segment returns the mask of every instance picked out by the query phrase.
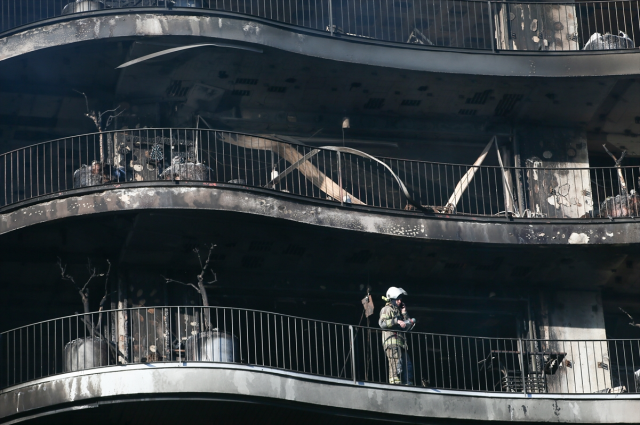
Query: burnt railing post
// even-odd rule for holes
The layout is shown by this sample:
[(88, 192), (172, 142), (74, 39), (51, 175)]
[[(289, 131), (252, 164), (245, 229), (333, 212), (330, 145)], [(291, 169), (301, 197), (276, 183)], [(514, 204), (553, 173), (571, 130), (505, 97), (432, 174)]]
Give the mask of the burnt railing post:
[(328, 7), (329, 19), (329, 23), (330, 35), (333, 36), (334, 36), (333, 16), (332, 5), (332, 0), (328, 0)]
[(355, 349), (354, 338), (354, 330), (352, 325), (349, 325), (350, 348), (351, 356), (351, 361), (352, 375), (354, 384), (357, 382), (356, 375)]
[(524, 349), (525, 351), (525, 346), (522, 339), (520, 337), (518, 340), (518, 350), (520, 359), (521, 367), (521, 375), (523, 390), (523, 394), (527, 394), (527, 385), (525, 368), (526, 366)]
[(340, 198), (339, 200), (342, 206), (344, 203), (343, 186), (342, 188), (343, 182), (342, 176), (341, 155), (343, 155), (339, 152), (337, 152), (337, 158), (338, 176), (339, 194)]
[[(178, 362), (182, 362), (182, 355), (181, 344), (182, 340), (181, 331), (180, 310), (180, 307), (178, 307), (177, 310), (176, 320), (177, 336), (178, 342), (177, 346), (178, 356)], [(185, 345), (185, 351), (186, 349), (186, 343)]]

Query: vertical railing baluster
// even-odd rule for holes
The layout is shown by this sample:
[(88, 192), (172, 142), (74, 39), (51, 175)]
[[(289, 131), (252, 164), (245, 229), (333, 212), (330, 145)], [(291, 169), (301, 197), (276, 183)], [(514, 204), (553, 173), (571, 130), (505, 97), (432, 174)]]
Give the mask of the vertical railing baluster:
[(354, 331), (353, 326), (349, 325), (350, 350), (351, 358), (351, 364), (353, 383), (355, 384), (357, 380), (356, 377), (356, 365), (355, 356), (354, 335)]

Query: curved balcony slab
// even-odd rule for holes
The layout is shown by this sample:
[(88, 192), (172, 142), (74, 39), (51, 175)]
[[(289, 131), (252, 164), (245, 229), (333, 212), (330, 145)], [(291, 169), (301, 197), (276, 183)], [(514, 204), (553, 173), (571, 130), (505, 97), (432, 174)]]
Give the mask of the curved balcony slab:
[[(286, 403), (293, 408), (310, 408), (336, 414), (403, 422), (452, 420), (495, 421), (534, 423), (560, 422), (583, 423), (637, 423), (636, 413), (640, 402), (640, 396), (627, 394), (566, 395), (466, 393), (455, 391), (400, 387), (311, 376), (259, 367), (223, 364), (182, 363), (174, 364), (151, 363), (143, 365), (118, 366), (60, 375), (27, 383), (0, 391), (0, 422), (16, 423), (44, 416), (55, 420), (55, 414), (87, 408), (96, 408), (95, 418), (99, 416), (102, 407), (120, 402), (141, 403), (140, 411), (144, 410), (146, 402), (171, 398), (172, 402), (193, 400), (220, 399), (258, 403)], [(242, 419), (242, 410), (239, 406), (236, 419)], [(309, 412), (299, 412), (301, 420)]]
[(59, 194), (32, 200), (22, 205), (12, 205), (13, 210), (2, 214), (0, 222), (0, 235), (33, 225), (72, 217), (140, 210), (201, 210), (234, 212), (291, 221), (304, 224), (360, 232), (421, 240), (491, 244), (520, 244), (544, 246), (591, 245), (630, 245), (640, 243), (639, 224), (632, 218), (611, 220), (593, 219), (507, 219), (503, 217), (470, 217), (395, 211), (363, 206), (341, 206), (334, 202), (300, 197), (273, 190), (217, 183), (191, 183), (184, 185), (160, 183), (140, 185), (108, 185), (71, 191), (63, 199), (56, 199)]
[(236, 14), (212, 11), (198, 11), (197, 16), (176, 12), (139, 11), (95, 12), (71, 17), (67, 16), (38, 23), (33, 27), (0, 39), (0, 61), (43, 49), (80, 42), (100, 40), (115, 40), (134, 37), (183, 36), (194, 37), (194, 43), (221, 40), (238, 43), (238, 46), (271, 47), (294, 53), (338, 61), (427, 72), (522, 77), (578, 77), (639, 75), (640, 71), (640, 51), (564, 52), (504, 52), (452, 50), (402, 45), (355, 37), (333, 37), (326, 33)]

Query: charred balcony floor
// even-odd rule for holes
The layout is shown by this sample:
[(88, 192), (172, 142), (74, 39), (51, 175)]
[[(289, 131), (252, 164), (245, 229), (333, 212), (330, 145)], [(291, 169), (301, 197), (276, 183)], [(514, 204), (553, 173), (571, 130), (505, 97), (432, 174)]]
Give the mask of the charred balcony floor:
[[(635, 375), (640, 356), (638, 339), (570, 340), (471, 337), (419, 332), (404, 333), (413, 365), (409, 370), (410, 380), (400, 385), (389, 385), (390, 371), (382, 342), (386, 339), (382, 329), (308, 319), (263, 311), (220, 307), (172, 307), (156, 305), (71, 315), (26, 326), (0, 333), (0, 366), (8, 372), (0, 377), (0, 419), (29, 420), (44, 416), (75, 421), (88, 416), (71, 414), (84, 409), (90, 418), (98, 413), (118, 415), (126, 411), (134, 415), (141, 404), (166, 400), (179, 411), (187, 406), (208, 411), (202, 400), (217, 403), (254, 403), (258, 409), (281, 409), (292, 417), (305, 411), (383, 421), (441, 423), (446, 419), (488, 420), (542, 422), (565, 420), (563, 414), (580, 423), (601, 423), (614, 417), (617, 422), (629, 422), (640, 391)], [(102, 416), (100, 423), (109, 423), (119, 418)], [(517, 411), (506, 409), (505, 404), (518, 403)], [(569, 413), (561, 412), (568, 403), (572, 406)]]

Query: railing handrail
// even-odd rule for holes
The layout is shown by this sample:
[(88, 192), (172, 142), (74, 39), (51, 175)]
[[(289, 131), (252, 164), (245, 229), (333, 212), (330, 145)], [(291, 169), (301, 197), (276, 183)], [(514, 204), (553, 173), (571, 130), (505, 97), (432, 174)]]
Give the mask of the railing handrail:
[[(338, 326), (353, 326), (361, 329), (380, 330), (380, 328), (372, 326), (353, 325), (342, 323), (291, 315), (263, 310), (250, 309), (224, 306), (203, 306), (170, 305), (166, 306), (149, 306), (129, 307), (122, 309), (111, 309), (107, 310), (93, 311), (86, 313), (78, 313), (46, 320), (29, 324), (0, 332), (0, 336), (23, 329), (32, 327), (61, 320), (75, 318), (88, 315), (95, 315), (103, 313), (113, 313), (117, 312), (141, 310), (156, 309), (212, 309), (235, 310), (246, 312), (260, 313), (273, 315), (291, 319), (303, 320)], [(496, 339), (517, 341), (519, 338), (502, 338), (475, 336), (444, 334), (411, 331), (411, 333), (434, 336), (445, 337), (475, 338), (478, 339)], [(398, 330), (397, 332), (407, 332)]]
[[(323, 146), (315, 146), (306, 144), (300, 141), (285, 140), (269, 135), (263, 135), (238, 131), (233, 131), (218, 129), (213, 129), (182, 127), (149, 127), (149, 128), (106, 130), (102, 132), (95, 132), (57, 138), (18, 148), (0, 154), (0, 158), (18, 152), (57, 142), (84, 137), (105, 135), (109, 134), (151, 131), (190, 131), (222, 133), (259, 138), (279, 143), (311, 149), (316, 149), (328, 152), (331, 150)], [(458, 167), (462, 167), (465, 169), (475, 168), (480, 169), (503, 169), (525, 171), (531, 170), (550, 171), (564, 170), (571, 171), (604, 170), (631, 169), (638, 168), (640, 169), (640, 165), (602, 166), (574, 167), (539, 167), (487, 165), (479, 165), (432, 161), (417, 159), (404, 158), (381, 156), (374, 157), (382, 161), (397, 161), (412, 162), (422, 164)], [(327, 145), (328, 148), (334, 145)]]
[[(633, 378), (640, 355), (640, 339), (556, 340), (518, 338), (480, 337), (418, 332), (345, 324), (253, 309), (216, 306), (138, 306), (76, 314), (31, 324), (0, 333), (0, 387), (4, 389), (45, 377), (77, 371), (129, 364), (191, 362), (212, 362), (245, 364), (304, 373), (313, 376), (326, 376), (353, 382), (396, 383), (462, 391), (582, 394), (587, 393), (640, 392), (640, 383)], [(401, 367), (394, 359), (404, 359)]]
[[(186, 182), (210, 181), (220, 183), (238, 183), (248, 186), (286, 192), (296, 196), (390, 209), (420, 210), (449, 214), (490, 216), (510, 214), (530, 218), (591, 218), (640, 216), (640, 205), (636, 175), (640, 173), (640, 166), (583, 167), (547, 166), (521, 166), (471, 165), (413, 159), (374, 157), (356, 149), (330, 145), (317, 147), (275, 136), (214, 129), (168, 127), (112, 130), (60, 138), (15, 149), (0, 155), (0, 186), (4, 191), (0, 204), (6, 206), (52, 194), (60, 196), (71, 190), (86, 187), (105, 187), (114, 182), (123, 185), (157, 181), (180, 180)], [(480, 158), (485, 158), (489, 148), (496, 149), (489, 144)]]
[(272, 137), (249, 133), (244, 132), (215, 129), (202, 128), (180, 127), (147, 127), (143, 128), (124, 129), (112, 130), (105, 130), (101, 132), (93, 132), (57, 138), (18, 148), (0, 154), (0, 156), (43, 145), (75, 138), (104, 135), (116, 133), (151, 131), (174, 131), (199, 131), (220, 132), (252, 137), (258, 137), (282, 143), (287, 143), (293, 145), (297, 145), (307, 147), (313, 147), (302, 143), (297, 143), (293, 141), (285, 141)]
[(110, 313), (128, 311), (147, 309), (163, 309), (168, 308), (187, 309), (215, 309), (238, 310), (249, 312), (269, 314), (276, 315), (293, 319), (305, 320), (319, 322), (327, 324), (343, 326), (349, 326), (349, 325), (341, 323), (290, 315), (262, 310), (240, 308), (225, 306), (216, 306), (170, 305), (164, 306), (149, 306), (129, 307), (121, 309), (116, 308), (107, 310), (93, 311), (86, 313), (78, 313), (37, 322), (0, 332), (1, 335), (29, 327), (35, 326), (55, 321), (88, 315), (94, 315), (104, 313)]
[[(104, 313), (112, 313), (154, 309), (180, 309), (203, 310), (211, 309), (224, 310), (231, 310), (250, 313), (259, 313), (272, 315), (286, 318), (346, 327), (352, 326), (359, 329), (380, 331), (381, 327), (350, 324), (304, 317), (262, 310), (225, 306), (204, 306), (182, 305), (163, 305), (161, 306), (147, 306), (129, 307), (121, 309), (115, 309), (92, 311), (85, 313), (78, 313), (54, 318), (21, 326), (0, 332), (0, 336), (23, 329), (45, 324), (61, 320), (76, 318), (88, 315), (96, 315)], [(536, 339), (512, 337), (497, 337), (436, 333), (417, 331), (394, 330), (394, 332), (418, 334), (427, 336), (440, 337), (468, 338), (481, 340), (489, 340), (535, 342), (599, 342), (636, 341), (640, 343), (640, 338), (617, 338), (595, 339)]]
[(523, 166), (515, 167), (517, 166), (484, 165), (479, 165), (455, 163), (441, 162), (421, 160), (390, 157), (375, 157), (380, 160), (385, 161), (395, 161), (414, 162), (422, 164), (426, 164), (446, 166), (456, 167), (477, 168), (516, 170), (521, 170), (526, 171), (530, 170), (553, 171), (561, 170), (574, 171), (596, 170), (603, 169), (627, 169), (640, 168), (640, 165), (630, 165), (617, 167), (615, 166), (604, 166), (572, 167), (529, 167)]
[[(511, 36), (507, 36), (508, 26), (499, 19), (494, 22), (494, 17), (499, 9), (504, 6), (529, 7), (527, 6), (544, 7), (554, 6), (561, 7), (570, 7), (599, 13), (603, 11), (610, 13), (610, 4), (622, 4), (626, 2), (632, 3), (631, 0), (603, 0), (581, 3), (562, 1), (552, 3), (536, 2), (511, 2), (504, 0), (454, 0), (461, 6), (465, 4), (474, 5), (466, 8), (477, 8), (478, 4), (482, 10), (488, 6), (490, 19), (486, 23), (484, 17), (474, 16), (472, 26), (470, 17), (466, 20), (470, 22), (460, 22), (462, 32), (461, 41), (456, 33), (455, 38), (455, 43), (443, 42), (434, 44), (429, 37), (421, 33), (424, 29), (420, 23), (420, 30), (423, 40), (419, 42), (410, 42), (411, 34), (407, 40), (408, 31), (405, 35), (402, 23), (400, 27), (402, 33), (399, 40), (396, 33), (398, 28), (393, 29), (393, 39), (384, 39), (385, 28), (393, 28), (388, 24), (377, 24), (381, 35), (377, 36), (377, 29), (372, 32), (368, 25), (367, 30), (361, 33), (351, 30), (352, 23), (348, 22), (348, 28), (342, 28), (338, 32), (338, 24), (344, 24), (345, 16), (341, 15), (343, 9), (335, 8), (339, 14), (333, 19), (330, 2), (326, 7), (316, 5), (314, 11), (314, 18), (308, 17), (308, 25), (304, 25), (307, 18), (303, 16), (301, 25), (299, 16), (292, 17), (290, 12), (288, 20), (283, 11), (282, 18), (276, 10), (276, 17), (267, 15), (264, 9), (265, 16), (260, 15), (259, 6), (257, 14), (253, 14), (253, 9), (248, 13), (246, 2), (242, 12), (239, 4), (235, 6), (230, 4), (231, 11), (225, 5), (212, 7), (211, 0), (194, 0), (192, 6), (185, 6), (178, 4), (170, 8), (158, 1), (155, 5), (134, 6), (127, 3), (114, 5), (113, 2), (103, 1), (104, 8), (95, 10), (74, 12), (62, 14), (62, 9), (57, 10), (55, 5), (49, 10), (48, 6), (43, 14), (42, 6), (37, 14), (45, 16), (30, 17), (28, 13), (25, 19), (21, 14), (23, 9), (11, 16), (8, 9), (6, 20), (3, 15), (0, 22), (8, 27), (0, 34), (0, 38), (23, 27), (54, 18), (71, 19), (74, 15), (89, 16), (96, 14), (102, 14), (120, 10), (144, 10), (157, 11), (162, 9), (163, 13), (174, 11), (180, 13), (188, 12), (203, 13), (200, 11), (222, 12), (255, 17), (285, 24), (333, 36), (337, 33), (347, 36), (395, 43), (410, 44), (416, 47), (428, 49), (433, 48), (450, 48), (468, 50), (479, 50), (494, 53), (499, 50), (513, 50), (510, 44)], [(622, 30), (634, 36), (636, 27), (633, 21), (633, 12), (629, 11), (629, 28), (627, 24), (626, 13), (623, 26), (616, 22), (614, 26), (609, 22), (610, 29), (603, 23), (602, 28), (596, 27), (592, 30), (588, 27), (589, 34), (581, 34), (582, 45), (578, 47), (577, 39), (567, 39), (575, 46), (565, 49), (562, 45), (562, 38), (558, 48), (555, 43), (552, 50), (548, 44), (543, 44), (543, 51), (579, 52), (587, 53), (605, 50), (620, 51), (628, 51), (632, 48), (625, 41), (624, 45), (610, 45), (605, 48), (597, 48), (586, 50), (582, 49), (591, 35), (597, 33), (617, 35)], [(564, 24), (571, 25), (575, 23), (584, 21), (583, 12), (578, 16), (566, 16), (560, 19)], [(485, 39), (487, 35), (485, 25), (493, 26), (497, 24), (496, 28), (492, 30), (490, 36), (493, 42), (488, 44)], [(520, 46), (517, 52), (530, 52), (539, 54), (541, 49), (528, 48)], [(406, 29), (418, 29), (418, 21), (414, 21), (412, 25), (407, 21)], [(482, 25), (480, 33), (483, 37), (478, 37), (478, 29), (473, 25)], [(469, 25), (466, 29), (468, 41), (464, 41), (465, 33), (464, 25)], [(358, 26), (356, 17), (353, 24), (354, 28)], [(387, 37), (391, 37), (390, 29), (387, 29)], [(353, 18), (347, 15), (347, 22)], [(325, 12), (329, 12), (329, 16), (325, 16)]]

